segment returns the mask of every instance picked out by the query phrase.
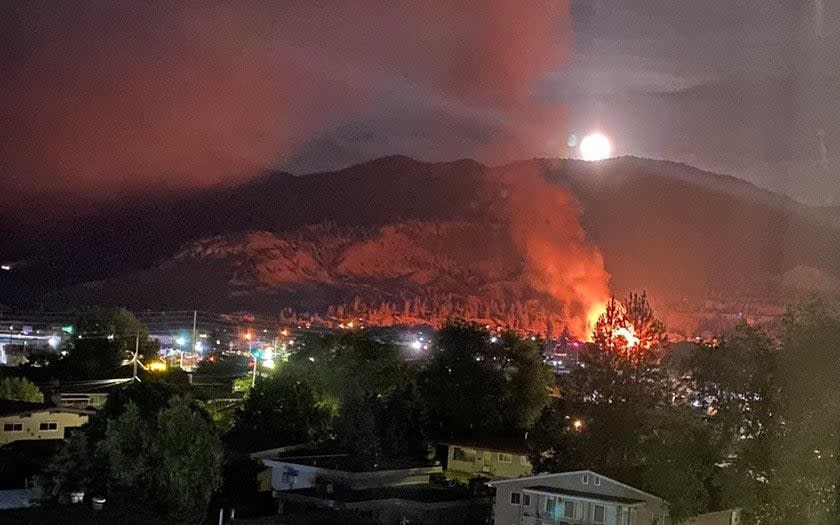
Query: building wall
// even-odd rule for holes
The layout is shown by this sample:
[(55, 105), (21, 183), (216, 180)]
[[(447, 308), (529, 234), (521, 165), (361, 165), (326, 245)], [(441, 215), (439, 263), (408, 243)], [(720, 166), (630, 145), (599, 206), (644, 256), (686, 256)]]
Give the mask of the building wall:
[[(0, 417), (0, 445), (20, 440), (63, 439), (67, 428), (72, 428), (84, 425), (88, 420), (88, 415), (69, 412), (57, 412), (45, 410), (22, 415), (12, 415)], [(56, 423), (56, 430), (40, 430), (41, 423)], [(22, 426), (20, 431), (9, 431), (5, 430), (7, 424), (17, 424)]]
[[(526, 455), (515, 453), (505, 453), (476, 449), (464, 446), (449, 445), (447, 451), (447, 477), (453, 479), (467, 479), (484, 476), (494, 478), (515, 478), (533, 475), (533, 468)], [(463, 461), (455, 458), (456, 448), (472, 458), (472, 461)], [(510, 463), (500, 460), (500, 454), (508, 454), (511, 458)]]
[[(556, 521), (563, 521), (589, 523), (595, 523), (594, 518), (595, 505), (604, 507), (604, 518), (603, 525), (636, 525), (641, 523), (638, 509), (612, 502), (596, 502), (579, 500), (571, 497), (565, 498), (575, 502), (575, 514), (573, 518), (565, 518), (559, 504), (556, 516)], [(538, 494), (531, 494), (530, 507), (523, 507), (520, 512), (527, 517), (545, 516), (545, 503), (549, 496)], [(618, 521), (619, 507), (621, 507), (622, 520)], [(559, 499), (560, 495), (555, 497)]]
[(328, 479), (336, 483), (341, 483), (356, 490), (371, 488), (429, 483), (430, 474), (442, 472), (440, 467), (427, 467), (412, 469), (366, 472), (351, 472), (334, 470), (273, 460), (264, 460), (264, 464), (272, 469), (271, 476), (272, 490), (281, 491), (314, 487), (319, 478)]
[[(520, 525), (520, 506), (509, 503), (511, 492), (521, 492), (524, 487), (539, 485), (550, 486), (556, 488), (644, 500), (650, 502), (645, 506), (637, 511), (635, 525), (669, 525), (669, 521), (661, 518), (667, 514), (667, 503), (657, 498), (647, 496), (603, 477), (596, 479), (600, 484), (596, 485), (595, 475), (589, 473), (587, 483), (584, 482), (582, 473), (566, 473), (545, 476), (535, 479), (510, 480), (495, 486), (496, 492), (494, 502), (494, 524), (499, 525)], [(532, 499), (532, 506), (538, 504)]]

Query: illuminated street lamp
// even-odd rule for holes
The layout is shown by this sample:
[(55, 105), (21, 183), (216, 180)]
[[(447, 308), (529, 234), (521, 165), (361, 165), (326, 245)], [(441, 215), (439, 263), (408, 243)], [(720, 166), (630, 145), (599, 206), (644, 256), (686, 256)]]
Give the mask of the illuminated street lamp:
[(584, 424), (583, 420), (581, 419), (575, 419), (572, 423), (572, 425), (573, 429), (577, 432), (581, 432), (583, 430)]

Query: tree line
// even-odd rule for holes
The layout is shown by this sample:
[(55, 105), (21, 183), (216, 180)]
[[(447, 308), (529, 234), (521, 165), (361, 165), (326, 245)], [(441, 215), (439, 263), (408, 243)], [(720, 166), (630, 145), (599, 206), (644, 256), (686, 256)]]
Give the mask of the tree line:
[(150, 487), (169, 486), (191, 497), (191, 509), (205, 509), (213, 494), (235, 498), (238, 485), (229, 479), (231, 452), (309, 443), (348, 452), (361, 468), (392, 458), (430, 459), (430, 445), (437, 441), (502, 436), (523, 438), (536, 472), (592, 469), (662, 497), (671, 503), (672, 517), (679, 519), (707, 511), (736, 507), (744, 508), (747, 523), (834, 523), (838, 516), (840, 397), (834, 383), (840, 375), (840, 309), (817, 299), (791, 308), (777, 326), (766, 329), (742, 325), (722, 334), (715, 344), (669, 344), (644, 294), (631, 294), (622, 301), (611, 300), (571, 373), (557, 374), (545, 364), (543, 343), (511, 333), (498, 334), (466, 321), (450, 321), (439, 330), (420, 359), (405, 359), (406, 346), (378, 340), (365, 330), (299, 337), (289, 361), (259, 376), (231, 417), (218, 417), (208, 405), (190, 399), (188, 386), (170, 378), (131, 386), (110, 397), (105, 407), (79, 434), (72, 436), (54, 462), (48, 494), (59, 500), (81, 485), (125, 501), (146, 501), (144, 508), (190, 518), (184, 507)]

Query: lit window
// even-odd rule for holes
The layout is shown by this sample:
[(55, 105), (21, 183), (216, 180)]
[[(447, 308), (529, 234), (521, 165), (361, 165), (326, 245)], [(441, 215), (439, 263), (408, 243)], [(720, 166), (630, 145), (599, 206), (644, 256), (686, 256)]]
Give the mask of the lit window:
[(575, 518), (575, 501), (564, 501), (564, 509), (563, 516), (567, 518)]
[(6, 423), (3, 428), (4, 432), (20, 432), (24, 429), (22, 423)]
[(605, 523), (605, 507), (601, 505), (594, 505), (593, 510), (593, 519), (595, 523)]
[(497, 456), (497, 460), (502, 463), (511, 463), (512, 461), (512, 455), (510, 454), (502, 453), (498, 453)]
[(45, 423), (40, 423), (39, 428), (40, 431), (57, 431), (58, 427), (58, 426), (57, 422), (43, 422)]
[(510, 503), (515, 505), (519, 505), (521, 502), (521, 494), (517, 492), (511, 492), (510, 497)]

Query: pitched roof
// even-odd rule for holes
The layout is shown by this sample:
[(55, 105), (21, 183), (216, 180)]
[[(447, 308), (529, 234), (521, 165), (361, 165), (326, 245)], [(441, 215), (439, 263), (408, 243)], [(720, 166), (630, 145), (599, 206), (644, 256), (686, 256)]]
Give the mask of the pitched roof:
[(532, 476), (516, 478), (512, 478), (492, 481), (486, 484), (493, 486), (516, 482), (528, 481), (532, 481), (536, 482), (549, 480), (555, 477), (586, 474), (597, 476), (601, 478), (645, 496), (659, 500), (664, 502), (665, 500), (658, 496), (648, 493), (630, 485), (621, 482), (590, 470), (582, 470), (578, 471), (573, 471), (557, 473), (544, 473)]
[(645, 500), (636, 499), (597, 493), (558, 488), (556, 487), (538, 485), (526, 487), (522, 490), (527, 490), (551, 494), (603, 501), (627, 504), (634, 504), (645, 503)]

